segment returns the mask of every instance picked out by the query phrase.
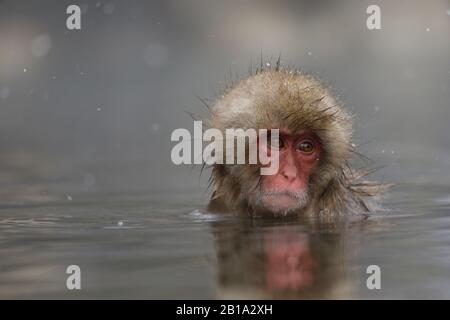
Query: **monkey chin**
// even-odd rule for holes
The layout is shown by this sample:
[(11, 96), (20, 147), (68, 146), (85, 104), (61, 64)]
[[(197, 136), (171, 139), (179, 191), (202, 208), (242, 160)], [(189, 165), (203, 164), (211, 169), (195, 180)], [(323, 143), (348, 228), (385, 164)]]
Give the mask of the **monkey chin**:
[(309, 195), (307, 191), (300, 192), (282, 191), (270, 191), (261, 193), (258, 198), (258, 207), (270, 212), (275, 215), (285, 215), (296, 212), (304, 208), (307, 204), (309, 200)]

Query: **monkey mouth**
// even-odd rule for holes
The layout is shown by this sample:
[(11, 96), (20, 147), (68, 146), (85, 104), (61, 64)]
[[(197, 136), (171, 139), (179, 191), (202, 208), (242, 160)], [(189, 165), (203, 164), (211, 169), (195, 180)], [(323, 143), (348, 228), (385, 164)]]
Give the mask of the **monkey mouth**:
[(304, 191), (302, 192), (296, 192), (284, 190), (277, 190), (271, 191), (264, 192), (260, 195), (259, 200), (260, 204), (275, 213), (285, 213), (293, 210), (300, 209), (304, 207), (308, 201), (309, 197), (308, 193)]

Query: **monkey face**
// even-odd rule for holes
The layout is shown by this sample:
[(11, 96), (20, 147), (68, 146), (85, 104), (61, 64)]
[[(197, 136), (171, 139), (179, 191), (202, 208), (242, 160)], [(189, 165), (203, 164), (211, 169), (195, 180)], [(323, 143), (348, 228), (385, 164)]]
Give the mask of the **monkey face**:
[[(258, 205), (263, 207), (275, 213), (284, 213), (289, 211), (303, 208), (308, 203), (310, 195), (308, 186), (311, 174), (317, 169), (321, 148), (320, 142), (316, 135), (310, 130), (303, 130), (297, 133), (292, 133), (286, 130), (280, 130), (280, 137), (278, 146), (279, 158), (279, 171), (273, 175), (262, 176), (261, 181), (260, 192), (257, 198)], [(266, 144), (267, 151), (270, 153), (271, 146)]]

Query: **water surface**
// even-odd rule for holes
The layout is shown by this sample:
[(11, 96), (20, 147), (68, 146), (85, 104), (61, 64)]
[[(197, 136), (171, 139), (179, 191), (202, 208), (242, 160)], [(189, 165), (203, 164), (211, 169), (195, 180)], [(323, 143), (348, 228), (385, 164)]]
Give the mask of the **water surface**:
[[(174, 195), (167, 192), (134, 195), (106, 196), (84, 201), (76, 200), (34, 204), (15, 204), (3, 205), (0, 210), (0, 298), (173, 298), (177, 299), (218, 298), (450, 298), (450, 219), (448, 215), (450, 207), (449, 189), (441, 186), (400, 184), (391, 190), (384, 201), (383, 209), (366, 219), (323, 223), (302, 219), (253, 219), (231, 215), (210, 215), (197, 210), (203, 206), (204, 199), (195, 192), (187, 190)], [(66, 287), (66, 267), (73, 264), (80, 266), (82, 274), (82, 291), (69, 291)], [(366, 267), (373, 264), (380, 266), (382, 275), (381, 290), (369, 290), (366, 286)]]

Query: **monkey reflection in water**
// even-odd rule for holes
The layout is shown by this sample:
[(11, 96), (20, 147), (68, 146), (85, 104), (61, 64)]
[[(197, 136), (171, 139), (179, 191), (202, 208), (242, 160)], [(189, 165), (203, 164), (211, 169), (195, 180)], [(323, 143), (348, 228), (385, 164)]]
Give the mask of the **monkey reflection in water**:
[[(301, 223), (297, 220), (285, 222), (275, 221), (271, 219), (250, 219), (245, 217), (212, 222), (212, 230), (215, 240), (218, 273), (217, 277), (219, 298), (231, 299), (242, 298), (258, 299), (273, 298), (296, 299), (351, 298), (353, 293), (354, 285), (348, 276), (349, 261), (353, 257), (348, 255), (355, 252), (355, 246), (358, 242), (359, 232), (372, 224), (370, 221), (364, 220), (355, 221), (350, 224), (344, 223), (323, 223), (312, 221)], [(361, 279), (366, 274), (361, 271)]]

